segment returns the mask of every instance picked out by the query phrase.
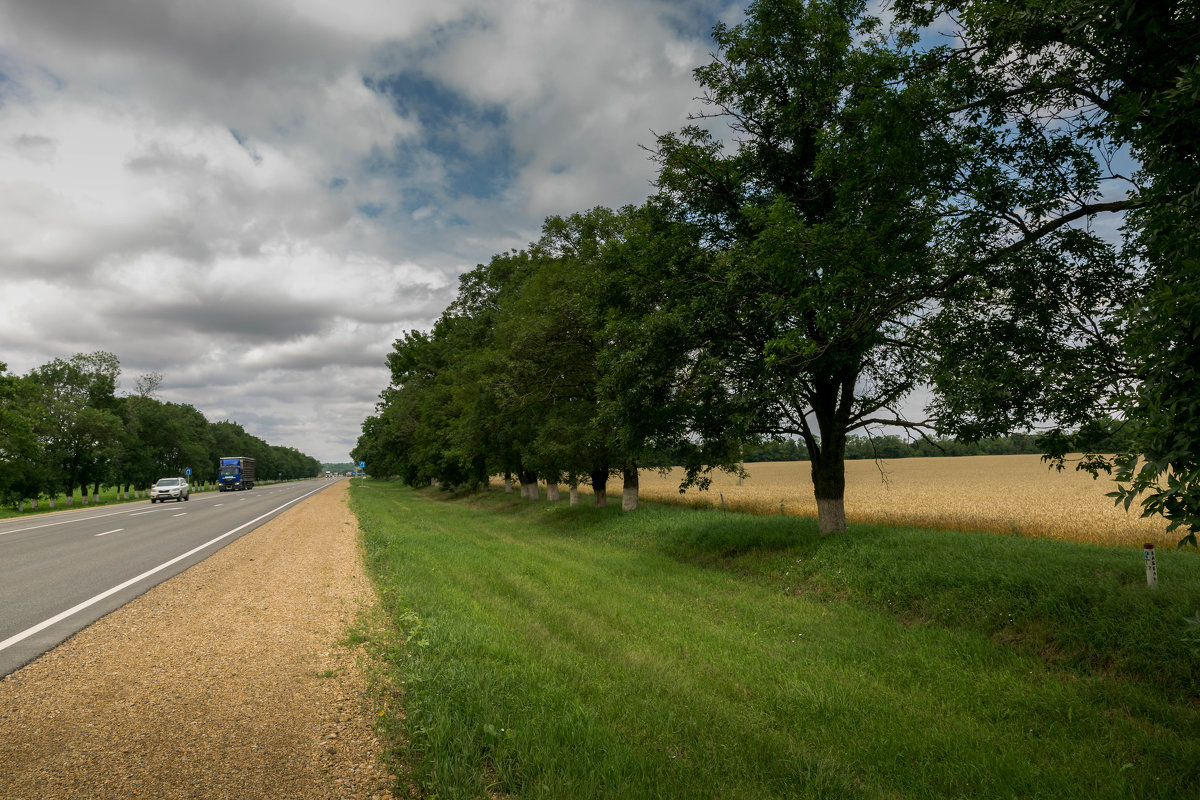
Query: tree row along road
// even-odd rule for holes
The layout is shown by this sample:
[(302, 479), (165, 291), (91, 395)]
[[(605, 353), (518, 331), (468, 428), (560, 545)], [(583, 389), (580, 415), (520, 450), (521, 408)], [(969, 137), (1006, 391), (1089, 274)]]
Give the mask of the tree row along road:
[(193, 495), (188, 502), (142, 503), (85, 509), (0, 521), (0, 677), (7, 674), (52, 648), (96, 620), (207, 557), (300, 500), (331, 485), (325, 482), (304, 481), (256, 488), (252, 491)]

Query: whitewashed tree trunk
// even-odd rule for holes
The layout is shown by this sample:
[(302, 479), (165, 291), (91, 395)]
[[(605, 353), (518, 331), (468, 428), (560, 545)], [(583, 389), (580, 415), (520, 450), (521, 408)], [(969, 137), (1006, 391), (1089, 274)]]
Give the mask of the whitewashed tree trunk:
[(845, 532), (846, 528), (844, 500), (840, 498), (816, 498), (818, 513), (819, 533), (824, 534)]
[(579, 491), (577, 483), (572, 483), (569, 487), (569, 506), (575, 506), (579, 504)]
[(540, 499), (540, 492), (538, 483), (534, 482), (534, 483), (529, 484), (529, 494), (528, 499), (536, 501)]
[(552, 503), (556, 503), (560, 501), (560, 494), (558, 485), (556, 481), (547, 481), (547, 499)]
[(18, 509), (19, 513), (23, 513), (24, 511), (24, 501), (22, 498), (18, 503)]
[(623, 467), (622, 512), (628, 512), (636, 510), (638, 506), (639, 473), (635, 462), (630, 461)]
[(39, 499), (37, 498), (33, 498), (32, 503), (32, 509), (36, 511), (39, 507)]
[(519, 494), (522, 499), (528, 499), (529, 496), (528, 485), (522, 481), (519, 485)]
[(49, 507), (50, 509), (54, 509), (56, 504), (56, 500), (54, 497), (50, 497), (52, 498), (49, 498)]
[(504, 477), (504, 491), (507, 493), (512, 493), (513, 490), (511, 474), (506, 473)]
[(607, 494), (606, 489), (594, 489), (595, 501), (595, 507), (600, 508), (607, 507)]

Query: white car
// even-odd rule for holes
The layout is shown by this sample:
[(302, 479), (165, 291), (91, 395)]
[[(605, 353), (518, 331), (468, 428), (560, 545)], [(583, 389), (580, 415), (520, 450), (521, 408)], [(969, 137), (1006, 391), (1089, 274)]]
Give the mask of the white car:
[(183, 478), (179, 477), (160, 479), (150, 490), (150, 503), (172, 499), (178, 501), (187, 501), (189, 497), (189, 485)]

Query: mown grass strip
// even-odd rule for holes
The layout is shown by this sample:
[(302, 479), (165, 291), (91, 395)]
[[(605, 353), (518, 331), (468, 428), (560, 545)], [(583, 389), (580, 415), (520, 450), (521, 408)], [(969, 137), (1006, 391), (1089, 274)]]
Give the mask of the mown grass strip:
[[(822, 540), (809, 523), (645, 506), (636, 514), (514, 503), (498, 492), (472, 502), (446, 502), (393, 484), (370, 483), (353, 492), (371, 572), (403, 643), (382, 652), (403, 691), (403, 757), (428, 796), (553, 798), (990, 797), (1180, 797), (1194, 790), (1200, 771), (1200, 713), (1194, 693), (1144, 680), (1137, 673), (1046, 659), (999, 636), (988, 613), (1030, 590), (1041, 570), (1088, 569), (1104, 550), (1075, 546), (1077, 564), (1007, 553), (1004, 544), (1063, 546), (1053, 543), (958, 535), (969, 551), (984, 538), (1002, 545), (959, 560), (945, 552), (935, 580), (924, 573), (927, 562), (907, 554), (922, 532), (853, 531), (849, 536)], [(918, 601), (905, 594), (940, 583), (956, 591), (960, 563), (968, 586), (949, 614), (935, 597)], [(995, 598), (971, 612), (972, 576), (981, 558), (991, 558)], [(1186, 606), (1178, 588), (1162, 587), (1144, 603)], [(1171, 570), (1191, 570), (1191, 587), (1200, 586), (1195, 559), (1169, 559)], [(900, 577), (865, 578), (871, 564), (885, 564)], [(1038, 619), (1051, 628), (1061, 606), (1053, 603)], [(887, 610), (903, 594), (901, 613)]]

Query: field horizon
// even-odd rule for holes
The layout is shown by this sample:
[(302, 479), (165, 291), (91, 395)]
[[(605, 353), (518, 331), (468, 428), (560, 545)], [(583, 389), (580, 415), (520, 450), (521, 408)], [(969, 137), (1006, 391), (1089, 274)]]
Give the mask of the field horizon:
[[(1182, 534), (1167, 533), (1165, 520), (1141, 517), (1136, 504), (1128, 512), (1104, 495), (1116, 486), (1106, 475), (1097, 479), (1068, 465), (1062, 472), (1053, 470), (1037, 455), (982, 455), (946, 457), (916, 457), (883, 461), (855, 460), (846, 462), (846, 516), (849, 524), (878, 524), (962, 531), (977, 531), (1128, 547), (1152, 543), (1157, 547), (1174, 547)], [(664, 473), (651, 469), (639, 470), (641, 500), (702, 508), (721, 508), (761, 515), (817, 517), (809, 461), (747, 463), (743, 486), (735, 474), (713, 471), (711, 488), (704, 491), (692, 488), (681, 494), (678, 489), (683, 471), (676, 467)], [(609, 494), (619, 496), (620, 482), (616, 477), (609, 483)]]

